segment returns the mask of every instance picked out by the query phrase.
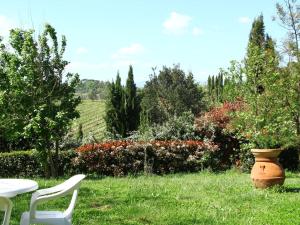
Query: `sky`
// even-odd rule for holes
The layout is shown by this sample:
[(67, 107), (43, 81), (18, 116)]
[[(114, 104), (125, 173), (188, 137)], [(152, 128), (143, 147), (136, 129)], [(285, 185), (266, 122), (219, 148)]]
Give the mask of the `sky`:
[(36, 37), (42, 32), (45, 23), (51, 24), (56, 30), (59, 36), (65, 35), (67, 39), (67, 49), (64, 58), (70, 62), (66, 69), (66, 71), (79, 73), (81, 79), (114, 80), (118, 70), (123, 82), (125, 82), (130, 64), (133, 65), (134, 75), (136, 83), (141, 86), (148, 80), (153, 68), (157, 67), (157, 72), (164, 66), (170, 67), (177, 63), (186, 72), (192, 72), (196, 81), (200, 83), (205, 83), (209, 75), (217, 74), (220, 68), (228, 68), (230, 60), (242, 60), (245, 54), (250, 30), (253, 19), (263, 13), (265, 22), (266, 30), (276, 41), (279, 47), (285, 37), (285, 32), (272, 17), (276, 15), (275, 1), (271, 0), (205, 0), (83, 0), (14, 0), (6, 1), (2, 0), (0, 10), (0, 36), (7, 38), (10, 29), (16, 27), (26, 29), (35, 29)]

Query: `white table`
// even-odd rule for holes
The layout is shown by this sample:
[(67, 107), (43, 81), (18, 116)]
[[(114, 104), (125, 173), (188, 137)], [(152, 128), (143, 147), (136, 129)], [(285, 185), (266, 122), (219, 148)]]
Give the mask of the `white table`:
[[(39, 188), (37, 182), (31, 180), (23, 179), (0, 179), (0, 196), (6, 198), (12, 204), (9, 198), (15, 197), (17, 195), (29, 192), (34, 191)], [(3, 225), (8, 225), (9, 223), (9, 219), (5, 224)]]

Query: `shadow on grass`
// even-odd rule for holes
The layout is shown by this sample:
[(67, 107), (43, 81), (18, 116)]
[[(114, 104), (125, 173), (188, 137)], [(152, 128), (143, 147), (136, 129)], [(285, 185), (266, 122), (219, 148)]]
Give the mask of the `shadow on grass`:
[(299, 193), (300, 191), (300, 187), (284, 187), (282, 192), (291, 193)]
[(300, 193), (300, 187), (291, 187), (279, 186), (275, 186), (269, 189), (277, 193)]

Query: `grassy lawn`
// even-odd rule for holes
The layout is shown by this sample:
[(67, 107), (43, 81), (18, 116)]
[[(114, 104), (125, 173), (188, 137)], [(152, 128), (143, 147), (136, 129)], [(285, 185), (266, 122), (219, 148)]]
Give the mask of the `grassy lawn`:
[[(253, 188), (248, 174), (242, 174), (232, 171), (216, 174), (206, 172), (191, 174), (180, 174), (164, 176), (113, 178), (107, 178), (95, 180), (85, 180), (82, 185), (81, 190), (73, 218), (73, 224), (78, 225), (90, 224), (88, 225), (113, 224), (117, 225), (126, 224), (157, 224), (161, 225), (190, 224), (283, 224), (300, 224), (300, 180), (298, 174), (288, 174), (284, 187), (265, 190), (258, 190)], [(17, 197), (13, 199), (14, 205), (11, 224), (15, 225), (19, 224), (20, 213), (28, 208), (30, 194)], [(42, 188), (54, 185), (62, 180), (38, 180), (41, 189)], [(67, 201), (63, 199), (52, 203), (45, 208), (62, 209)]]

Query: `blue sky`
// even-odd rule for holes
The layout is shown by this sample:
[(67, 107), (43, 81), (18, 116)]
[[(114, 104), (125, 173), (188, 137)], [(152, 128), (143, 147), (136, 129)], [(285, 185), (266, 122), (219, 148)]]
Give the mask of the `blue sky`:
[(0, 14), (0, 35), (6, 37), (11, 27), (34, 28), (37, 34), (42, 31), (44, 23), (49, 23), (56, 28), (59, 35), (66, 35), (68, 43), (67, 47), (66, 58), (70, 63), (67, 70), (73, 72), (78, 72), (82, 79), (87, 78), (102, 80), (110, 80), (114, 79), (118, 70), (124, 82), (126, 78), (129, 64), (133, 65), (136, 83), (140, 86), (148, 79), (153, 67), (160, 68), (164, 65), (170, 66), (180, 63), (182, 69), (193, 72), (196, 81), (203, 83), (209, 74), (215, 74), (220, 67), (227, 68), (231, 59), (241, 60), (244, 56), (252, 20), (263, 12), (267, 32), (276, 39), (279, 46), (284, 37), (285, 32), (278, 24), (270, 19), (276, 14), (275, 5), (276, 1), (268, 0), (251, 0), (246, 1), (236, 0), (212, 0), (208, 1), (198, 0), (98, 0), (50, 0), (23, 0), (1, 1)]

